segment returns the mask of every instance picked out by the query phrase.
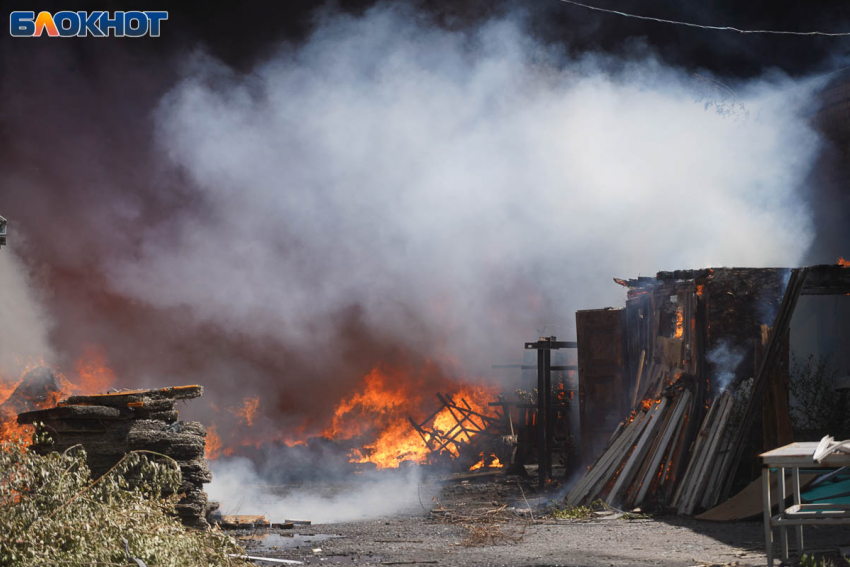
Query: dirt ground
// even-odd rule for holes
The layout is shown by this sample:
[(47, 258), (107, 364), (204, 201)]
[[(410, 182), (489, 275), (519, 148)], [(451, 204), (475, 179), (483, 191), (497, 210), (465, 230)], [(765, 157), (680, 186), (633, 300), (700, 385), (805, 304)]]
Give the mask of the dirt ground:
[[(544, 514), (552, 495), (538, 498), (529, 487), (521, 489), (518, 482), (500, 479), (485, 482), (443, 483), (429, 480), (420, 487), (419, 501), (391, 517), (341, 523), (298, 526), (293, 530), (264, 530), (238, 533), (251, 555), (299, 560), (309, 564), (506, 566), (554, 565), (599, 567), (650, 566), (766, 565), (763, 543), (763, 527), (760, 521), (725, 523), (704, 522), (672, 515), (624, 518), (609, 516), (580, 520), (558, 520)], [(830, 528), (806, 527), (806, 550), (836, 552), (838, 547), (850, 545), (850, 527), (835, 526)]]

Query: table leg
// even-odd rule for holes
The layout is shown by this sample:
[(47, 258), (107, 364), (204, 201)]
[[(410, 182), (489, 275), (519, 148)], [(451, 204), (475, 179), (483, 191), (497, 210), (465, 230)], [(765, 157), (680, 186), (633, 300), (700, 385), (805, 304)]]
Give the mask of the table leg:
[(772, 540), (771, 517), (770, 482), (770, 470), (769, 466), (763, 466), (762, 471), (762, 492), (764, 521), (765, 539), (767, 562), (767, 567), (773, 567), (773, 551)]
[[(779, 467), (778, 470), (779, 475), (778, 480), (778, 492), (777, 496), (778, 504), (778, 514), (781, 516), (785, 511), (785, 496), (786, 492), (785, 475), (785, 467)], [(787, 526), (781, 524), (779, 528), (780, 534), (780, 541), (781, 555), (783, 563), (787, 565), (788, 561), (788, 549)]]
[[(792, 468), (792, 477), (794, 496), (794, 504), (799, 505), (801, 504), (801, 491), (799, 475), (799, 467)], [(804, 547), (803, 538), (803, 526), (799, 525), (797, 528), (797, 543), (798, 549), (797, 549), (799, 557), (802, 557)]]

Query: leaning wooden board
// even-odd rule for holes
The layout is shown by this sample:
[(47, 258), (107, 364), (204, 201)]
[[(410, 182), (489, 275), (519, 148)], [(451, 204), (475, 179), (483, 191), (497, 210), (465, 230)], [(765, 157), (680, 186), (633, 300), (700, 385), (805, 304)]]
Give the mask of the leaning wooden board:
[[(762, 515), (762, 494), (761, 479), (757, 479), (742, 490), (717, 506), (694, 517), (699, 520), (716, 521), (734, 521), (754, 518)], [(800, 479), (802, 490), (822, 474), (801, 474)], [(771, 487), (772, 503), (773, 508), (777, 503), (775, 499), (778, 494), (778, 479), (773, 479)], [(786, 485), (786, 498), (791, 496), (793, 488), (789, 481)]]

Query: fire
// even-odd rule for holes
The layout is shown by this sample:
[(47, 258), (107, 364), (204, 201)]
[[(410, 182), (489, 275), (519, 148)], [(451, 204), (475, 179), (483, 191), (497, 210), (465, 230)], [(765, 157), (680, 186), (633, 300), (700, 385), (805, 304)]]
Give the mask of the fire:
[[(481, 469), (485, 467), (490, 468), (502, 468), (503, 465), (495, 454), (491, 454), (489, 457), (485, 457), (482, 451), (480, 454), (481, 459), (470, 467), (468, 471), (473, 471)], [(489, 459), (489, 465), (487, 462)]]
[[(14, 380), (0, 375), (0, 442), (17, 435), (26, 435), (30, 430), (30, 426), (22, 426), (17, 423), (17, 414), (22, 411), (52, 407), (62, 399), (75, 394), (91, 394), (104, 392), (115, 380), (115, 373), (108, 367), (105, 354), (102, 348), (94, 346), (85, 347), (82, 355), (73, 365), (73, 381), (69, 380), (61, 370), (48, 364), (42, 359), (30, 361)], [(24, 379), (28, 374), (41, 367), (50, 370), (53, 374), (53, 380), (37, 399), (29, 398)]]
[(84, 354), (75, 364), (76, 371), (79, 378), (76, 385), (71, 385), (71, 390), (77, 393), (98, 393), (105, 392), (111, 385), (115, 383), (115, 374), (107, 365), (105, 353), (101, 347), (89, 346), (84, 350)]
[[(365, 376), (363, 390), (337, 403), (330, 426), (323, 431), (324, 436), (333, 439), (352, 439), (359, 436), (369, 436), (375, 439), (352, 451), (349, 459), (353, 462), (374, 464), (379, 468), (396, 468), (406, 461), (421, 463), (426, 461), (431, 451), (426, 441), (432, 442), (431, 435), (426, 434), (424, 439), (412, 426), (408, 418), (419, 414), (423, 403), (422, 397), (410, 391), (416, 388), (417, 377), (378, 365)], [(490, 414), (488, 404), (498, 392), (492, 388), (480, 385), (456, 384), (451, 396), (457, 403), (466, 402), (473, 411), (485, 415)], [(447, 434), (457, 430), (457, 419), (449, 408), (444, 408), (433, 417), (430, 426), (436, 433)], [(442, 450), (456, 457), (458, 453), (456, 446), (450, 443)], [(456, 439), (463, 442), (469, 442), (471, 433), (459, 433)]]
[(838, 265), (839, 265), (844, 268), (850, 268), (850, 260), (848, 260), (842, 257), (839, 257), (837, 261)]
[(258, 396), (253, 398), (244, 398), (242, 407), (236, 408), (230, 408), (230, 412), (234, 414), (238, 419), (240, 424), (246, 425), (250, 427), (253, 426), (254, 422), (259, 406), (259, 400)]
[(684, 324), (683, 313), (681, 307), (676, 311), (676, 328), (674, 338), (682, 338), (684, 329)]
[(429, 449), (415, 430), (405, 421), (399, 421), (392, 424), (382, 432), (375, 442), (367, 444), (361, 449), (355, 449), (351, 456), (351, 462), (365, 463), (370, 462), (376, 464), (378, 468), (397, 468), (403, 461), (409, 461), (420, 463), (425, 461), (429, 453)]
[(221, 456), (222, 452), (222, 442), (220, 437), (217, 432), (216, 425), (207, 426), (207, 433), (205, 441), (205, 458), (209, 460), (214, 460)]
[[(447, 394), (460, 407), (482, 415), (492, 415), (488, 404), (499, 392), (492, 387), (455, 382), (443, 376), (436, 365), (429, 362), (423, 367), (412, 369), (378, 364), (364, 376), (359, 390), (338, 400), (327, 422), (318, 424), (321, 436), (349, 447), (348, 460), (353, 463), (372, 463), (378, 468), (398, 468), (403, 462), (424, 463), (433, 455), (432, 448), (452, 457), (458, 457), (457, 445), (450, 443), (440, 449), (436, 444), (438, 436), (448, 434), (458, 442), (469, 442), (475, 431), (463, 432), (450, 408), (443, 408), (424, 423), (422, 433), (412, 426), (411, 420), (422, 423), (424, 409), (432, 404), (428, 386), (432, 384)], [(308, 422), (287, 429), (286, 433), (262, 428), (247, 429), (235, 427), (224, 428), (224, 423), (208, 426), (206, 459), (211, 460), (232, 454), (241, 447), (259, 447), (268, 443), (281, 443), (291, 447), (305, 444), (316, 432), (316, 425)], [(258, 397), (248, 397), (238, 407), (228, 407), (225, 412), (237, 418), (233, 424), (250, 427), (257, 425), (260, 401)], [(480, 417), (472, 415), (463, 423), (466, 429), (480, 429), (485, 425)]]
[[(361, 418), (370, 416), (374, 417), (387, 416), (404, 412), (409, 407), (412, 400), (404, 388), (404, 381), (403, 376), (398, 376), (394, 381), (386, 369), (376, 366), (364, 377), (365, 387), (363, 391), (355, 394), (351, 397), (343, 400), (336, 406), (331, 425), (323, 432), (323, 436), (334, 439), (347, 439), (364, 434), (375, 424)], [(413, 398), (418, 402), (418, 397)]]

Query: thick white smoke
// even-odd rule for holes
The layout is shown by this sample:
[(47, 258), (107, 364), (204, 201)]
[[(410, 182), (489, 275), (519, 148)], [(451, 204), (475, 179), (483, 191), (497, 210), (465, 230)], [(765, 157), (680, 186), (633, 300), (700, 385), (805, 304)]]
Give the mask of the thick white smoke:
[(162, 100), (157, 117), (158, 139), (170, 170), (177, 169), (202, 192), (197, 214), (152, 227), (140, 256), (111, 266), (110, 279), (115, 288), (161, 308), (188, 307), (201, 319), (252, 336), (275, 336), (296, 345), (321, 344), (343, 309), (357, 304), (370, 327), (417, 342), (422, 334), (440, 337), (428, 346), (445, 359), (475, 360), (483, 368), (540, 331), (571, 336), (575, 310), (620, 304), (624, 293), (610, 278), (654, 274), (657, 270), (727, 265), (757, 266), (796, 265), (813, 237), (808, 211), (795, 192), (811, 164), (818, 140), (798, 111), (808, 100), (811, 86), (779, 77), (734, 86), (738, 98), (708, 104), (695, 79), (648, 56), (636, 62), (589, 55), (574, 59), (532, 41), (511, 20), (494, 21), (469, 34), (430, 27), (406, 11), (382, 7), (358, 17), (329, 17), (303, 46), (288, 46), (244, 75), (199, 55), (188, 63), (184, 79)]
[[(40, 289), (26, 264), (10, 249), (0, 249), (0, 334), (0, 380), (14, 381), (27, 366), (43, 359), (50, 361), (52, 351), (49, 346), (48, 335), (51, 325), (50, 319), (44, 311), (42, 298), (38, 296)], [(21, 248), (21, 243), (19, 239), (16, 247)], [(10, 238), (20, 239), (12, 233)]]
[(282, 522), (286, 519), (309, 519), (316, 524), (333, 523), (377, 518), (402, 511), (421, 513), (423, 506), (432, 506), (430, 500), (434, 492), (434, 484), (422, 487), (418, 469), (412, 469), (388, 472), (384, 474), (367, 473), (336, 485), (332, 483), (317, 483), (309, 486), (291, 485), (277, 489), (288, 490), (289, 494), (273, 493), (250, 460), (243, 458), (230, 458), (212, 463), (213, 482), (204, 488), (211, 500), (220, 501), (222, 514), (250, 514), (265, 515), (271, 522)]

